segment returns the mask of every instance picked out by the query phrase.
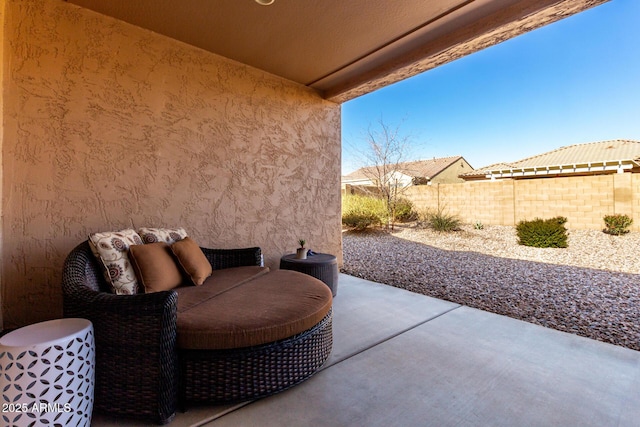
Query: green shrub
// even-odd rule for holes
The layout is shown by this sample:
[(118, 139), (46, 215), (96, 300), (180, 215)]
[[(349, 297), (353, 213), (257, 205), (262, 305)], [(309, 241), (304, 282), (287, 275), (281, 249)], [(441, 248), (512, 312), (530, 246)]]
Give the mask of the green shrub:
[(419, 216), (418, 224), (424, 227), (428, 227), (436, 231), (447, 232), (456, 231), (460, 229), (461, 221), (458, 216), (445, 213), (442, 209), (435, 211), (428, 211), (422, 212)]
[(346, 227), (358, 231), (362, 231), (368, 228), (382, 225), (379, 217), (374, 214), (370, 213), (362, 213), (350, 212), (342, 215), (342, 224)]
[(629, 232), (629, 228), (633, 221), (628, 215), (617, 214), (615, 215), (604, 215), (605, 228), (602, 232), (613, 235), (620, 235), (625, 234)]
[(381, 226), (384, 223), (386, 223), (387, 213), (383, 199), (361, 195), (347, 195), (342, 197), (342, 224), (348, 228), (361, 231), (371, 227)]
[(538, 247), (567, 248), (567, 230), (564, 225), (568, 219), (561, 216), (545, 220), (537, 218), (532, 221), (521, 221), (517, 224), (516, 228), (519, 244), (527, 246)]
[(404, 222), (415, 220), (417, 216), (414, 210), (413, 204), (409, 199), (399, 198), (396, 203), (396, 207), (395, 216), (397, 221)]

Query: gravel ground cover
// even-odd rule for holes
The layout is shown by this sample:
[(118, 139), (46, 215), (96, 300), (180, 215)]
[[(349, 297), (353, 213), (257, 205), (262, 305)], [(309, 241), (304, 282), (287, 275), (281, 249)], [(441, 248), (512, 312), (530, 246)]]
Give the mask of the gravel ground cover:
[(611, 236), (599, 231), (583, 230), (569, 230), (568, 249), (535, 248), (518, 245), (515, 227), (499, 226), (486, 226), (480, 230), (466, 224), (459, 232), (441, 233), (409, 226), (403, 226), (390, 233), (378, 231), (360, 233), (343, 232), (344, 273), (472, 307), (504, 315), (547, 327), (630, 348), (640, 351), (640, 233), (633, 232), (623, 236)]

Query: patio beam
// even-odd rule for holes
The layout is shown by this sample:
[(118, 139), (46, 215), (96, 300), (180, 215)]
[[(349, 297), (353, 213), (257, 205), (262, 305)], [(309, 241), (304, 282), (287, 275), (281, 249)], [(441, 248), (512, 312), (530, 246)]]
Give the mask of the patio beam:
[[(416, 39), (409, 43), (412, 47), (408, 49), (400, 44), (402, 40), (385, 47), (386, 52), (376, 52), (377, 58), (371, 59), (378, 64), (373, 66), (364, 59), (335, 72), (323, 81), (316, 82), (312, 86), (322, 91), (326, 99), (339, 103), (345, 102), (383, 87), (408, 78), (538, 28), (604, 3), (610, 0), (521, 0), (513, 2), (508, 6), (491, 10), (480, 18), (470, 21), (468, 16), (447, 16), (452, 21), (444, 26), (451, 29), (441, 33), (434, 38), (428, 31), (421, 35), (416, 35)], [(482, 4), (478, 11), (482, 13)]]

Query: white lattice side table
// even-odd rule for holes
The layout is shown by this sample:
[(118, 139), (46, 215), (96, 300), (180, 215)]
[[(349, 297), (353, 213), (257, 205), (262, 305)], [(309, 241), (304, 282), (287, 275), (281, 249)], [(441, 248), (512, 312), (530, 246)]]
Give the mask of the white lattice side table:
[(95, 347), (92, 323), (86, 319), (68, 318), (43, 322), (27, 326), (11, 332), (0, 338), (0, 390), (2, 394), (1, 413), (2, 425), (11, 426), (90, 426), (92, 417), (95, 374)]

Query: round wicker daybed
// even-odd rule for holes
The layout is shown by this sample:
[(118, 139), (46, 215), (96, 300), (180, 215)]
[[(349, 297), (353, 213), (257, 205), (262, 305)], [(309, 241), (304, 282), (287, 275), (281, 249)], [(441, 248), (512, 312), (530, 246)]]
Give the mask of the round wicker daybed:
[(200, 286), (181, 286), (173, 290), (124, 296), (112, 294), (88, 243), (84, 242), (73, 249), (65, 261), (63, 273), (64, 316), (90, 319), (94, 325), (96, 350), (95, 410), (116, 415), (150, 419), (163, 424), (172, 421), (177, 407), (193, 402), (213, 404), (232, 403), (260, 398), (279, 392), (303, 381), (315, 373), (327, 359), (332, 349), (332, 298), (330, 289), (321, 281), (298, 272), (279, 270), (273, 271), (261, 266), (261, 248), (222, 250), (200, 248), (213, 268), (213, 274)]

